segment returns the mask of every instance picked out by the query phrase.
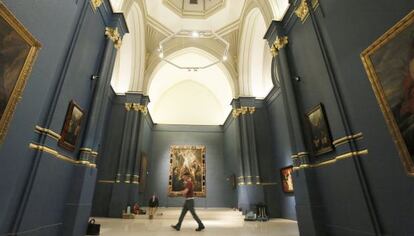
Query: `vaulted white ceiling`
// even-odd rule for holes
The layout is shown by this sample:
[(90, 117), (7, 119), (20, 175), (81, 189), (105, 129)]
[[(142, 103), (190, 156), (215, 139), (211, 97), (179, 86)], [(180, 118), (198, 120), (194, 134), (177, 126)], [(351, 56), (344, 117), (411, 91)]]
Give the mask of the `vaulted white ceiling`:
[[(204, 70), (197, 72), (179, 69), (163, 61), (154, 72), (149, 85), (149, 95), (151, 102), (149, 105), (149, 110), (155, 123), (182, 124), (214, 125), (223, 124), (231, 109), (230, 103), (233, 97), (233, 93), (231, 83), (228, 79), (228, 72), (224, 69), (216, 65)], [(175, 63), (186, 66), (192, 66), (202, 64), (208, 64), (214, 61), (214, 57), (206, 52), (196, 48), (186, 48), (170, 56), (169, 60)]]
[[(116, 92), (120, 94), (130, 91), (143, 93), (150, 96), (149, 112), (156, 123), (213, 125), (223, 124), (231, 109), (230, 104), (231, 100), (240, 96), (264, 98), (273, 86), (270, 75), (271, 54), (263, 38), (265, 32), (272, 19), (281, 20), (289, 5), (287, 0), (198, 0), (196, 4), (190, 4), (190, 0), (110, 0), (115, 11), (121, 11), (125, 14), (130, 31), (129, 35), (124, 36), (124, 42), (118, 54), (111, 84)], [(157, 49), (160, 41), (172, 34), (182, 30), (201, 31), (214, 31), (230, 43), (229, 59), (210, 68), (193, 72), (178, 69), (160, 60)], [(222, 48), (212, 39), (205, 41), (195, 39), (191, 40), (172, 40), (168, 45), (167, 57), (172, 61), (181, 65), (196, 66), (208, 64), (222, 57)]]

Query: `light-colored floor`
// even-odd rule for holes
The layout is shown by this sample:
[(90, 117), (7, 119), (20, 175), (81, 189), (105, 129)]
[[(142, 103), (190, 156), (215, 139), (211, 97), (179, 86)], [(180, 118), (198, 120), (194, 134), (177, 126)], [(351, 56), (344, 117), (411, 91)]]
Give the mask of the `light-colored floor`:
[(244, 218), (240, 212), (227, 209), (196, 209), (196, 211), (206, 227), (205, 231), (199, 232), (194, 232), (197, 227), (197, 223), (192, 219), (190, 212), (188, 212), (179, 233), (169, 226), (176, 223), (181, 210), (180, 208), (160, 208), (157, 213), (162, 215), (155, 216), (154, 220), (149, 220), (147, 215), (140, 215), (133, 219), (122, 219), (100, 218), (95, 218), (97, 223), (101, 224), (101, 236), (166, 236), (170, 235), (185, 236), (199, 235), (208, 236), (234, 236), (238, 235), (247, 236), (253, 235), (276, 236), (299, 236), (298, 227), (295, 221), (280, 219), (273, 219), (267, 222), (247, 222), (243, 220)]

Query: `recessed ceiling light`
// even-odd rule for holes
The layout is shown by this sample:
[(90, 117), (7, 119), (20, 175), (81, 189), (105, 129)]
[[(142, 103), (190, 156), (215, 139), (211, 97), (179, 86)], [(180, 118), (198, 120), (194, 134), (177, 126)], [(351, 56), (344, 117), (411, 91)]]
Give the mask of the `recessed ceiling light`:
[(200, 33), (197, 31), (193, 31), (192, 33), (192, 37), (195, 38), (196, 38), (200, 37)]

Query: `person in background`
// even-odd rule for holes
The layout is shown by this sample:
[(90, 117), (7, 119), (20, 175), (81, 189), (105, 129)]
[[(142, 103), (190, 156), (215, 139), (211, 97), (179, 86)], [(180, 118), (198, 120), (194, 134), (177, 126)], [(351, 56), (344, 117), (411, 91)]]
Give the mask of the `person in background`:
[(155, 193), (154, 193), (150, 199), (149, 202), (149, 219), (153, 219), (153, 217), (156, 212), (159, 205), (159, 201), (158, 198)]
[(197, 227), (196, 231), (202, 231), (205, 227), (195, 212), (194, 207), (194, 189), (190, 173), (186, 173), (182, 176), (185, 182), (185, 189), (181, 191), (181, 194), (186, 198), (178, 223), (175, 225), (171, 225), (171, 227), (178, 231), (180, 230), (182, 222), (188, 210), (191, 214), (198, 224), (198, 229)]

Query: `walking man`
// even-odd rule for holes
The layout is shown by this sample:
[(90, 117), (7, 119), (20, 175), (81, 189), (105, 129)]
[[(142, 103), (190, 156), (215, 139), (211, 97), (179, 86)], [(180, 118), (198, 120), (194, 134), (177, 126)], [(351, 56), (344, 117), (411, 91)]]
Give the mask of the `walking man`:
[(182, 222), (188, 210), (191, 213), (194, 219), (198, 223), (198, 227), (195, 231), (202, 231), (205, 227), (195, 212), (194, 207), (194, 190), (193, 185), (190, 174), (186, 172), (183, 176), (183, 178), (185, 182), (185, 188), (181, 193), (186, 199), (180, 216), (179, 219), (178, 223), (175, 225), (171, 225), (171, 227), (178, 231), (180, 230)]

